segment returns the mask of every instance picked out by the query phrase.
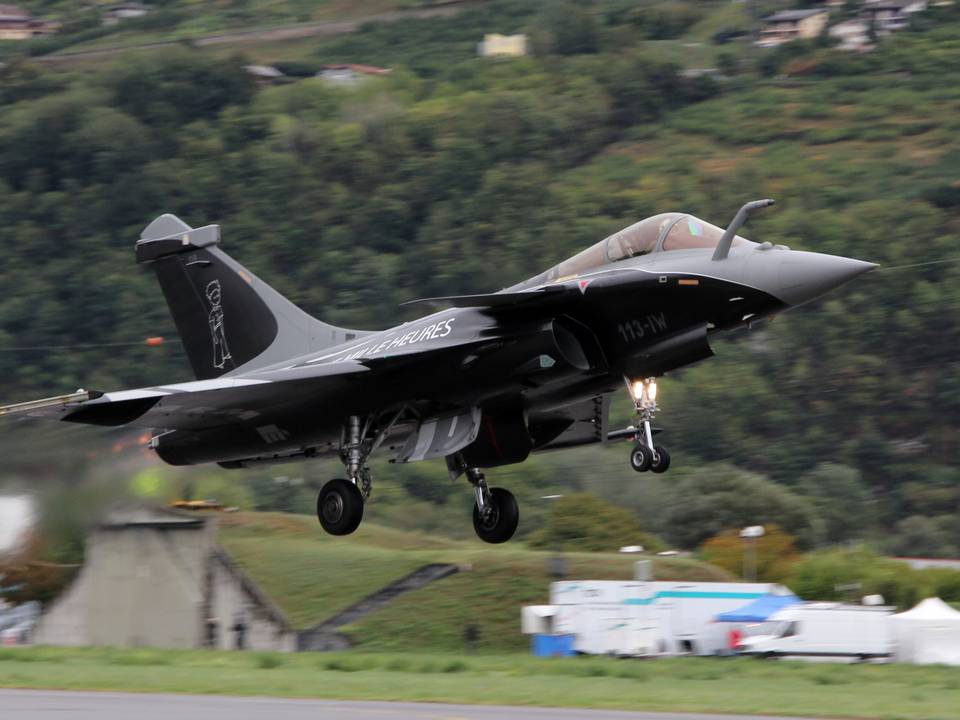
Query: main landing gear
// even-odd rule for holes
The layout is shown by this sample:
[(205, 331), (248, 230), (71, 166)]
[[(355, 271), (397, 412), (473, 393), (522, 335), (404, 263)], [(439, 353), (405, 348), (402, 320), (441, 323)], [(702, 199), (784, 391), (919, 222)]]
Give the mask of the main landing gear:
[(655, 473), (664, 473), (670, 467), (670, 455), (662, 446), (654, 444), (653, 437), (652, 420), (658, 408), (656, 404), (657, 386), (655, 378), (648, 378), (641, 381), (637, 381), (630, 385), (630, 389), (637, 413), (637, 421), (635, 443), (630, 455), (630, 465), (637, 472), (651, 471)]
[(519, 523), (519, 511), (517, 501), (511, 492), (502, 488), (488, 488), (484, 475), (476, 468), (468, 468), (466, 472), (467, 479), (474, 487), (476, 498), (473, 513), (473, 522), (475, 531), (478, 537), (485, 542), (495, 544), (506, 542), (514, 535)]
[(348, 479), (334, 479), (325, 484), (318, 495), (317, 504), (318, 520), (325, 531), (333, 535), (347, 535), (355, 531), (362, 520), (364, 505), (371, 495), (373, 476), (366, 463), (368, 457), (380, 444), (399, 417), (399, 413), (382, 431), (372, 432), (371, 426), (374, 420), (368, 418), (362, 427), (359, 416), (350, 416), (341, 439), (341, 458), (346, 468)]
[(478, 468), (468, 466), (460, 452), (446, 457), (448, 469), (451, 479), (455, 480), (464, 474), (473, 487), (475, 494), (475, 503), (473, 511), (473, 525), (479, 539), (487, 543), (496, 544), (507, 542), (514, 534), (519, 524), (519, 511), (517, 501), (511, 492), (502, 488), (489, 488), (484, 475)]
[[(317, 517), (323, 529), (330, 534), (341, 536), (350, 534), (358, 528), (362, 520), (365, 502), (371, 494), (373, 478), (366, 462), (372, 452), (382, 443), (402, 414), (402, 410), (382, 426), (379, 418), (369, 418), (362, 422), (359, 416), (351, 416), (343, 430), (340, 455), (347, 472), (347, 479), (334, 479), (324, 485), (317, 498)], [(501, 488), (489, 488), (485, 478), (478, 468), (468, 467), (460, 453), (447, 457), (448, 468), (453, 479), (465, 474), (474, 489), (476, 500), (473, 512), (473, 523), (476, 534), (483, 541), (495, 544), (506, 542), (514, 535), (519, 523), (519, 511), (516, 499), (508, 490)]]

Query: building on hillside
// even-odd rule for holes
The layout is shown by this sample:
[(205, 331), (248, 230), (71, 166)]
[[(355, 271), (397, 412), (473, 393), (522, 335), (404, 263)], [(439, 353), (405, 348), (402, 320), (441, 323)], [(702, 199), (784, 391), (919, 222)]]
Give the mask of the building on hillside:
[(803, 10), (789, 10), (776, 13), (763, 19), (759, 37), (756, 44), (762, 47), (773, 47), (799, 39), (807, 39), (817, 37), (827, 25), (829, 14), (828, 10), (815, 8)]
[(867, 52), (873, 49), (873, 45), (871, 41), (869, 23), (861, 19), (852, 19), (832, 25), (828, 31), (829, 36), (837, 42), (836, 49), (857, 52)]
[(215, 541), (215, 517), (174, 510), (137, 508), (112, 512), (87, 539), (85, 563), (76, 579), (46, 611), (34, 629), (34, 641), (39, 644), (75, 646), (97, 645), (123, 647), (204, 648), (294, 651), (297, 637), (283, 614)]
[(524, 34), (504, 35), (495, 33), (485, 34), (483, 41), (478, 44), (478, 55), (485, 57), (514, 57), (525, 56), (529, 50), (528, 36)]
[(139, 2), (126, 2), (106, 8), (103, 15), (103, 24), (108, 26), (115, 25), (125, 20), (138, 19), (146, 16), (150, 11), (149, 7)]
[(886, 34), (907, 28), (913, 14), (927, 10), (929, 5), (928, 0), (868, 0), (862, 7), (860, 13), (862, 18), (872, 24), (878, 34)]
[(324, 66), (317, 75), (330, 84), (341, 86), (351, 86), (373, 77), (380, 77), (388, 75), (393, 71), (391, 69), (359, 64), (330, 64)]
[(2, 4), (0, 8), (0, 40), (27, 40), (37, 37), (55, 33), (60, 27), (59, 23), (50, 22), (33, 17), (30, 12), (14, 5)]
[(288, 77), (283, 72), (272, 66), (258, 65), (246, 65), (243, 68), (246, 73), (252, 77), (257, 85), (264, 86), (279, 84), (287, 81)]

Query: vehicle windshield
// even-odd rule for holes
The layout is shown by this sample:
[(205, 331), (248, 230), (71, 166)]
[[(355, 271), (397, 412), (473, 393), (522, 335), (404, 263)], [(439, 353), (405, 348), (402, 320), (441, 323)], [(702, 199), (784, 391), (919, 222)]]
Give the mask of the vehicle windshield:
[[(615, 233), (547, 271), (542, 277), (550, 281), (563, 280), (604, 265), (660, 251), (669, 251), (710, 248), (716, 247), (723, 235), (724, 230), (691, 215), (680, 213), (665, 213), (646, 218)], [(750, 242), (744, 238), (737, 235), (732, 243), (734, 247)]]

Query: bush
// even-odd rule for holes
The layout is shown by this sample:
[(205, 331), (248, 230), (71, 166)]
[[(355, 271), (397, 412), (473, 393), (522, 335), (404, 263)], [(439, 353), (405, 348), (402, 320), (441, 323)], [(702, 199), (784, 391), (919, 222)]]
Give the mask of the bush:
[(273, 669), (283, 665), (283, 659), (278, 655), (274, 653), (261, 653), (256, 656), (256, 667), (260, 669)]
[(322, 662), (322, 667), (328, 671), (339, 672), (356, 672), (363, 669), (362, 665), (357, 662), (344, 658), (336, 657)]
[(624, 545), (642, 545), (649, 550), (658, 550), (663, 546), (656, 538), (643, 531), (636, 516), (630, 511), (607, 502), (589, 493), (574, 493), (566, 495), (554, 503), (544, 525), (529, 536), (529, 545), (539, 548), (559, 548), (580, 551), (599, 551), (614, 552)]
[(802, 598), (821, 600), (842, 600), (851, 599), (848, 593), (838, 588), (855, 583), (861, 584), (855, 595), (881, 594), (887, 604), (895, 605), (902, 610), (908, 609), (925, 597), (938, 596), (945, 600), (960, 601), (960, 572), (946, 569), (926, 570), (914, 570), (905, 563), (881, 556), (867, 549), (861, 548), (852, 550), (835, 550), (810, 554), (797, 563), (786, 578), (786, 584)]

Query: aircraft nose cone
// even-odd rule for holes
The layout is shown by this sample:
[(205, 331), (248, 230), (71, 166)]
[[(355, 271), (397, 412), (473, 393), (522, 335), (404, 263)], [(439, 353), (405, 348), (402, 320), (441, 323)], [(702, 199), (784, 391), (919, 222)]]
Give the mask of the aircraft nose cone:
[(788, 255), (781, 260), (776, 287), (772, 288), (774, 295), (790, 305), (800, 305), (823, 295), (878, 267), (876, 264), (846, 257), (799, 251), (789, 251)]

